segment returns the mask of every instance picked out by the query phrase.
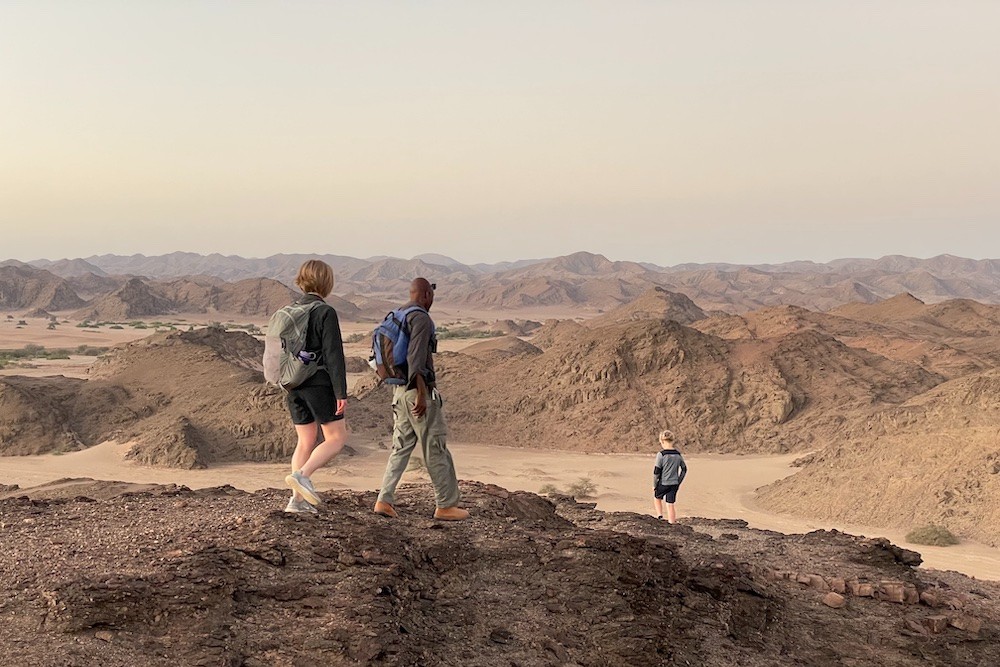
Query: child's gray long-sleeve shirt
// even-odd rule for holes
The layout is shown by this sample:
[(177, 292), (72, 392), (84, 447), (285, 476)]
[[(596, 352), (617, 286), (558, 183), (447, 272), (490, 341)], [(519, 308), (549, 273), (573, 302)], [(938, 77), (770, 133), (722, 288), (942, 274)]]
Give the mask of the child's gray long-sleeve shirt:
[(657, 455), (654, 470), (654, 487), (658, 485), (679, 485), (683, 480), (687, 472), (687, 466), (680, 452), (674, 449), (666, 449), (661, 451)]

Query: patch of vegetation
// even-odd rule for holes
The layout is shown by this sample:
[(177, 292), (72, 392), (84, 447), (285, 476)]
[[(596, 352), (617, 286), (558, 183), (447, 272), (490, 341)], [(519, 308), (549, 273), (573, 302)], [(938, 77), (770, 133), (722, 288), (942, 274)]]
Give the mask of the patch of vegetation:
[(458, 327), (453, 329), (446, 327), (437, 327), (436, 332), (438, 339), (461, 338), (472, 338), (476, 339), (489, 338), (503, 336), (505, 333), (498, 331), (478, 331), (470, 329), (467, 327)]
[(560, 494), (563, 492), (553, 484), (549, 483), (542, 486), (539, 490), (539, 494), (546, 495)]
[(138, 321), (140, 322), (131, 322), (129, 325), (135, 329), (147, 329), (148, 327), (145, 322)]
[(256, 324), (250, 323), (239, 324), (235, 323), (227, 323), (226, 325), (228, 329), (243, 330), (252, 335), (258, 334), (262, 333), (260, 329)]
[(351, 334), (344, 339), (344, 343), (357, 343), (361, 342), (369, 337), (369, 335), (365, 333), (359, 332)]
[(912, 530), (906, 536), (906, 540), (913, 544), (933, 546), (951, 546), (959, 543), (959, 540), (945, 527), (933, 524), (928, 525)]
[(99, 356), (107, 352), (109, 348), (105, 347), (99, 347), (89, 346), (85, 344), (81, 344), (76, 349), (75, 354), (83, 356)]
[(109, 329), (116, 330), (123, 330), (124, 328), (123, 326), (118, 324), (114, 324), (109, 327)]
[(35, 359), (64, 360), (69, 359), (72, 353), (89, 356), (97, 356), (107, 351), (107, 347), (93, 347), (85, 345), (79, 346), (75, 351), (63, 348), (47, 349), (43, 345), (27, 344), (21, 349), (0, 350), (0, 368), (15, 362), (21, 362)]
[(576, 482), (569, 486), (567, 490), (568, 494), (576, 498), (591, 498), (595, 495), (597, 488), (590, 478), (582, 477)]

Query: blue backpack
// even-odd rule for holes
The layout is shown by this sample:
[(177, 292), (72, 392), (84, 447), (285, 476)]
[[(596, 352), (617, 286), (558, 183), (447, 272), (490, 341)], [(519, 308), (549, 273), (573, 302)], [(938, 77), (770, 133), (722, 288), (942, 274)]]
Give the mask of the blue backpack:
[(381, 380), (390, 385), (405, 385), (408, 379), (407, 358), (410, 334), (407, 318), (414, 311), (428, 312), (420, 306), (413, 305), (396, 309), (387, 314), (383, 322), (376, 327), (372, 336), (372, 347), (369, 363)]

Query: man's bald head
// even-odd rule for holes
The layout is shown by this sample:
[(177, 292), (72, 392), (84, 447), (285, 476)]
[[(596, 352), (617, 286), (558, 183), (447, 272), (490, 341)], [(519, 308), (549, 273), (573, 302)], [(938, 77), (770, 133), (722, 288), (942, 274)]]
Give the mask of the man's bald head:
[(434, 289), (431, 283), (426, 279), (422, 277), (418, 277), (413, 280), (410, 285), (410, 300), (429, 311), (434, 299)]

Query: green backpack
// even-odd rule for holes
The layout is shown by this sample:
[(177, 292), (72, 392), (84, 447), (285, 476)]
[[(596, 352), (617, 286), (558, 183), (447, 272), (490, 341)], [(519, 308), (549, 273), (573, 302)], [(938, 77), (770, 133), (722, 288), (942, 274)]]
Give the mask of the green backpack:
[(286, 390), (291, 390), (301, 385), (323, 367), (317, 363), (318, 351), (309, 351), (305, 350), (309, 319), (313, 310), (324, 302), (320, 300), (306, 303), (294, 303), (277, 310), (269, 320), (263, 360), (265, 380)]

